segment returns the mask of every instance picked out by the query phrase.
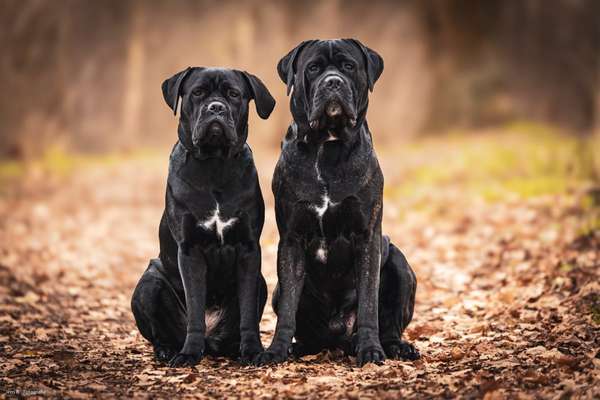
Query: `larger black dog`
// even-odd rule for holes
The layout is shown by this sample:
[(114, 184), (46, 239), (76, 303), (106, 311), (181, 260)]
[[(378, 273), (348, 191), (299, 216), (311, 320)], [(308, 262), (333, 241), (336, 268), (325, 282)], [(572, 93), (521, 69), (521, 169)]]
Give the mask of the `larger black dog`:
[(242, 71), (208, 68), (188, 68), (165, 81), (162, 86), (165, 101), (175, 113), (182, 98), (178, 134), (179, 140), (171, 153), (166, 194), (166, 206), (159, 226), (160, 258), (152, 260), (136, 287), (132, 300), (132, 308), (139, 331), (153, 344), (156, 357), (175, 366), (196, 364), (206, 354), (240, 356), (244, 360), (250, 360), (263, 349), (259, 334), (259, 323), (267, 297), (265, 281), (260, 271), (261, 257), (259, 242), (264, 220), (264, 204), (250, 148), (246, 143), (249, 100), (254, 99), (259, 116), (266, 120), (276, 104), (265, 86), (257, 77)]
[(279, 282), (274, 294), (273, 305), (278, 317), (275, 335), (269, 348), (254, 360), (258, 364), (284, 361), (292, 350), (292, 337), (297, 339), (292, 351), (299, 355), (319, 352), (323, 348), (341, 347), (356, 355), (359, 366), (369, 362), (381, 363), (386, 357), (415, 359), (419, 355), (413, 346), (401, 339), (402, 332), (412, 319), (416, 286), (416, 278), (404, 256), (381, 232), (383, 177), (373, 148), (372, 139), (366, 120), (368, 93), (383, 71), (383, 60), (378, 54), (354, 39), (340, 40), (314, 40), (303, 42), (284, 57), (278, 64), (278, 74), (292, 92), (291, 111), (294, 119), (282, 144), (282, 153), (276, 168), (272, 186), (276, 204), (276, 218), (280, 235), (277, 270)]

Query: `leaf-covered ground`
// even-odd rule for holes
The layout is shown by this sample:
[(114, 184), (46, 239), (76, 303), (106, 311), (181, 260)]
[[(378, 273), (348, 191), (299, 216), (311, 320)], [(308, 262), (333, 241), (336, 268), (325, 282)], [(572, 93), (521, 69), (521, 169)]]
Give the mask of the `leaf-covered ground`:
[[(471, 138), (430, 139), (378, 153), (386, 178), (384, 229), (405, 253), (416, 271), (419, 283), (415, 316), (406, 333), (423, 354), (417, 362), (388, 361), (382, 366), (356, 367), (353, 359), (331, 351), (274, 367), (243, 367), (231, 360), (207, 358), (195, 368), (171, 369), (154, 362), (151, 349), (135, 329), (128, 301), (136, 281), (158, 249), (157, 226), (162, 211), (168, 151), (157, 155), (86, 163), (68, 161), (66, 174), (34, 166), (23, 177), (4, 182), (0, 190), (0, 393), (6, 396), (81, 397), (126, 397), (275, 398), (348, 398), (449, 397), (598, 398), (600, 394), (600, 191), (590, 179), (581, 143), (565, 138), (524, 138), (512, 132)], [(275, 252), (277, 240), (269, 185), (277, 150), (255, 151), (267, 204), (266, 228), (262, 238), (264, 272), (271, 290), (275, 283)], [(264, 344), (268, 344), (276, 321), (268, 305), (261, 326)]]

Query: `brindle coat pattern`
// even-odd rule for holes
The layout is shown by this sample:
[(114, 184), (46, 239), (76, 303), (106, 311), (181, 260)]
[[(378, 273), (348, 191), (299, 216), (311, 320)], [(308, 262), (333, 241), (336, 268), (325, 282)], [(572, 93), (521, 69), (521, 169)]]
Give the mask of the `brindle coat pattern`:
[(386, 357), (414, 359), (420, 356), (412, 345), (401, 339), (402, 332), (412, 319), (417, 278), (401, 251), (381, 233), (384, 179), (373, 147), (372, 138), (366, 119), (368, 95), (383, 70), (383, 60), (378, 54), (354, 39), (321, 41), (315, 40), (303, 42), (281, 59), (278, 65), (279, 75), (292, 93), (290, 103), (293, 120), (282, 143), (281, 153), (273, 178), (272, 188), (275, 198), (276, 219), (280, 237), (277, 262), (278, 284), (274, 293), (273, 306), (278, 318), (274, 338), (267, 350), (254, 359), (257, 365), (284, 362), (292, 352), (299, 355), (316, 353), (326, 348), (341, 348), (355, 355), (360, 366), (370, 362), (381, 363)]

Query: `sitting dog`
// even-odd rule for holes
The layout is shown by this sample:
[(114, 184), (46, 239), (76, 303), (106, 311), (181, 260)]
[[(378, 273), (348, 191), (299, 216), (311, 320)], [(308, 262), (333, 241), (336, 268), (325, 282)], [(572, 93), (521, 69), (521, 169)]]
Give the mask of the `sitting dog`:
[(274, 293), (273, 306), (278, 318), (274, 337), (269, 348), (255, 358), (255, 364), (279, 363), (287, 359), (289, 352), (299, 356), (316, 353), (326, 348), (341, 348), (356, 356), (358, 365), (383, 362), (385, 357), (415, 359), (420, 356), (413, 346), (401, 339), (402, 332), (412, 319), (416, 287), (416, 278), (403, 253), (381, 234), (383, 178), (374, 150), (366, 118), (368, 95), (383, 70), (383, 60), (379, 55), (356, 40), (312, 40), (303, 42), (280, 60), (277, 70), (291, 95), (291, 111), (294, 119), (282, 143), (281, 155), (275, 170), (272, 187), (275, 198), (275, 209), (280, 238), (277, 263), (278, 283)]
[(259, 324), (267, 297), (266, 284), (261, 272), (261, 254), (259, 241), (264, 221), (264, 204), (251, 150), (247, 144), (249, 101), (254, 99), (258, 115), (266, 120), (274, 108), (275, 101), (265, 86), (256, 76), (237, 70), (195, 67), (186, 69), (162, 83), (163, 98), (176, 115), (180, 98), (181, 108), (178, 129), (178, 141), (171, 152), (166, 192), (166, 204), (159, 227), (160, 251), (159, 258), (151, 260), (135, 289), (131, 305), (139, 331), (153, 345), (156, 359), (169, 362), (171, 366), (194, 365), (206, 354), (239, 357), (244, 361), (250, 361), (263, 350), (259, 333)]

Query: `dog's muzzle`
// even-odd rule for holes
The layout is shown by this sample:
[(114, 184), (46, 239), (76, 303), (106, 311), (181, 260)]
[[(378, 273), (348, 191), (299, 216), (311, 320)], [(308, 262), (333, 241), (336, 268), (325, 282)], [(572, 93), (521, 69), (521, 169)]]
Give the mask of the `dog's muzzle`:
[(356, 124), (356, 114), (351, 89), (342, 76), (336, 73), (331, 73), (326, 75), (318, 82), (313, 101), (313, 106), (309, 118), (310, 127), (315, 130), (321, 127), (337, 125), (337, 126), (349, 124), (353, 128)]
[[(337, 75), (332, 74), (324, 77), (324, 85), (327, 90), (335, 91), (339, 91), (341, 87), (344, 83), (341, 77)], [(325, 111), (327, 116), (333, 118), (341, 115), (343, 111), (341, 105), (336, 101), (329, 101), (325, 106)]]
[(236, 139), (234, 124), (229, 115), (230, 113), (227, 105), (220, 101), (212, 101), (204, 109), (199, 118), (199, 122), (193, 132), (193, 145), (197, 147), (220, 147), (222, 148), (231, 146), (235, 143)]

